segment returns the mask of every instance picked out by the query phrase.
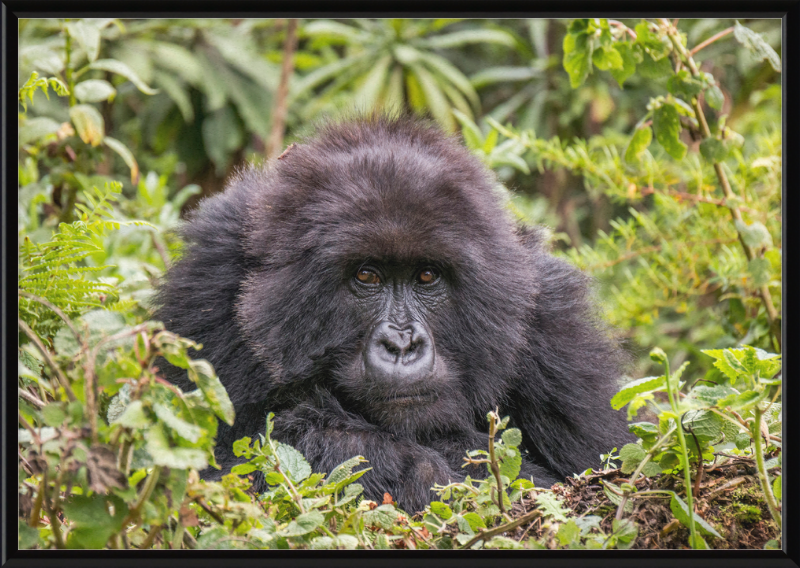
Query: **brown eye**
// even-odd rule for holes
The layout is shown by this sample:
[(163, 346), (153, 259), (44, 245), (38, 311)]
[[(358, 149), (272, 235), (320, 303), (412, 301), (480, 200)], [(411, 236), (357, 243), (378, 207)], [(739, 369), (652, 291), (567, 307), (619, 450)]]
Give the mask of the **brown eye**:
[(377, 273), (371, 270), (367, 269), (360, 269), (357, 274), (356, 277), (359, 281), (365, 284), (376, 284), (380, 283), (380, 278)]
[(430, 268), (426, 268), (421, 271), (417, 276), (418, 282), (422, 284), (430, 284), (434, 282), (438, 279), (438, 274), (435, 270)]

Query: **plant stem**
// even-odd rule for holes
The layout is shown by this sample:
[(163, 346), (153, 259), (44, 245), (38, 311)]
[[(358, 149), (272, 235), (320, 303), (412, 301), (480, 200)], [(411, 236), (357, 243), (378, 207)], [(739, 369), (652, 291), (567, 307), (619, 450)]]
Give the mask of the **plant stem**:
[[(772, 300), (768, 285), (764, 284), (758, 290), (765, 308), (771, 331), (780, 350), (781, 344), (780, 319)], [(736, 196), (731, 187), (721, 163), (715, 162), (713, 166), (726, 200), (734, 221), (744, 222), (740, 210), (733, 202)], [(677, 29), (666, 20), (662, 19), (662, 23), (670, 40), (682, 59), (686, 63), (694, 77), (699, 76), (699, 71), (691, 55), (682, 44)], [(696, 96), (692, 101), (692, 105), (704, 138), (711, 138), (711, 133), (699, 100)], [(757, 255), (749, 245), (745, 242), (744, 237), (737, 227), (737, 233), (748, 262), (753, 260)]]
[(71, 63), (72, 38), (65, 26), (64, 30), (65, 36), (65, 77), (69, 92), (69, 106), (72, 107), (77, 104), (75, 93), (74, 95), (75, 80), (73, 76), (73, 71)]
[(685, 438), (683, 434), (683, 428), (681, 424), (680, 415), (675, 394), (672, 390), (677, 390), (677, 385), (673, 386), (670, 375), (669, 364), (668, 358), (664, 357), (665, 372), (668, 395), (672, 411), (676, 416), (676, 430), (681, 448), (681, 455), (684, 472), (686, 496), (689, 513), (691, 540), (691, 547), (695, 548), (697, 535), (694, 517), (694, 513), (692, 489), (688, 451)]
[(762, 437), (761, 433), (762, 419), (763, 413), (757, 404), (754, 409), (754, 413), (755, 419), (753, 423), (751, 432), (754, 442), (754, 447), (758, 476), (770, 513), (779, 529), (782, 527), (782, 523), (781, 514), (778, 510), (778, 506), (771, 488), (763, 457)]
[(542, 516), (542, 512), (538, 509), (537, 509), (513, 521), (504, 524), (489, 530), (483, 530), (464, 545), (460, 549), (469, 549), (472, 545), (481, 540), (486, 540), (498, 534), (512, 530), (521, 525), (538, 517)]
[(690, 56), (694, 56), (696, 53), (725, 36), (733, 32), (735, 28), (730, 27), (718, 33), (694, 47), (689, 53)]
[(22, 319), (18, 319), (18, 326), (37, 348), (40, 352), (48, 365), (56, 376), (64, 389), (66, 395), (70, 402), (77, 400), (68, 380), (59, 366), (55, 362), (37, 335), (32, 330)]
[(289, 82), (293, 69), (293, 60), (297, 42), (297, 31), (298, 19), (288, 19), (287, 24), (286, 36), (283, 47), (283, 57), (280, 81), (275, 98), (275, 104), (272, 116), (272, 126), (266, 149), (267, 159), (274, 159), (280, 154), (283, 142), (286, 118), (288, 107), (288, 96)]
[(495, 478), (497, 486), (497, 500), (499, 509), (502, 515), (505, 515), (505, 509), (502, 497), (503, 495), (503, 488), (500, 471), (495, 454), (494, 439), (497, 431), (496, 427), (499, 416), (492, 412), (492, 418), (490, 424), (490, 428), (488, 446), (490, 465), (491, 470)]
[[(667, 433), (661, 438), (649, 449), (647, 453), (631, 476), (630, 481), (631, 485), (635, 484), (636, 480), (641, 473), (644, 467), (657, 452), (657, 451), (671, 436), (677, 427), (677, 424), (669, 429)], [(616, 516), (618, 520), (622, 518), (623, 511), (627, 501), (631, 494), (629, 491), (623, 490), (623, 494), (622, 499), (617, 511)]]

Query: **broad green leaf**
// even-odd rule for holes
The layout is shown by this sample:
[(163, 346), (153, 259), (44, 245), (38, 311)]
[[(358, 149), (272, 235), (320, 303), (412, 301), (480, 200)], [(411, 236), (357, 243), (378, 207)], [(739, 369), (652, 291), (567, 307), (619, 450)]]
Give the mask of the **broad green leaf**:
[(584, 82), (590, 71), (591, 65), (592, 49), (592, 45), (588, 35), (584, 32), (574, 33), (570, 32), (565, 37), (563, 41), (563, 66), (569, 75), (570, 79), (570, 84), (573, 89), (578, 87)]
[(631, 401), (636, 395), (662, 389), (666, 386), (665, 377), (660, 375), (659, 377), (647, 377), (629, 382), (616, 394), (611, 399), (611, 405), (615, 410), (619, 410)]
[(311, 467), (300, 452), (291, 446), (277, 441), (275, 453), (280, 461), (283, 471), (291, 476), (292, 480), (296, 482), (300, 482), (307, 478), (312, 472)]
[(98, 146), (102, 141), (104, 136), (104, 120), (101, 114), (95, 107), (89, 105), (81, 104), (70, 108), (69, 112), (70, 118), (79, 136), (84, 143), (94, 146)]
[(571, 512), (569, 509), (564, 507), (564, 502), (553, 493), (549, 492), (541, 492), (536, 495), (535, 501), (545, 517), (549, 517), (558, 522), (567, 522), (567, 514)]
[(711, 137), (703, 140), (700, 145), (699, 148), (701, 154), (708, 162), (715, 163), (723, 162), (727, 157), (729, 153), (729, 148), (726, 147), (721, 140)]
[(321, 525), (325, 519), (322, 513), (315, 510), (304, 514), (300, 514), (285, 527), (277, 532), (278, 535), (284, 537), (293, 537), (307, 534)]
[(520, 430), (516, 428), (511, 428), (506, 430), (502, 433), (501, 437), (504, 443), (508, 446), (518, 447), (522, 441), (522, 435)]
[(710, 386), (700, 385), (692, 388), (689, 394), (690, 397), (709, 405), (717, 405), (718, 400), (732, 394), (736, 394), (734, 390), (730, 387), (725, 385), (720, 385)]
[(769, 283), (771, 279), (771, 269), (769, 261), (763, 258), (755, 258), (748, 262), (748, 267), (747, 269), (748, 273), (752, 279), (752, 285), (755, 287), (760, 287)]
[(637, 128), (628, 145), (625, 152), (625, 160), (629, 163), (638, 163), (645, 151), (649, 146), (652, 140), (652, 131), (649, 125)]
[(708, 442), (717, 440), (721, 437), (724, 418), (713, 412), (705, 410), (694, 410), (686, 413), (683, 418), (682, 423), (684, 430), (693, 434), (697, 437), (700, 442)]
[(638, 526), (629, 518), (624, 519), (614, 519), (612, 523), (612, 533), (616, 539), (616, 544), (618, 549), (626, 550), (633, 546), (638, 535)]
[(521, 469), (521, 455), (519, 449), (513, 446), (505, 449), (505, 455), (502, 456), (502, 460), (500, 464), (500, 473), (508, 478), (508, 479), (513, 480), (517, 478)]
[(94, 103), (108, 100), (112, 101), (116, 94), (116, 90), (111, 84), (104, 80), (91, 79), (80, 82), (75, 85), (75, 95), (77, 99), (83, 102)]
[(175, 103), (184, 119), (185, 122), (190, 123), (194, 120), (194, 109), (189, 94), (189, 87), (180, 83), (172, 74), (165, 73), (157, 70), (154, 74), (154, 80), (161, 90), (163, 90), (171, 100)]
[(45, 405), (41, 411), (43, 420), (48, 426), (57, 427), (61, 426), (66, 419), (67, 415), (60, 403), (54, 403), (56, 402)]
[(36, 117), (32, 118), (27, 118), (23, 124), (18, 128), (18, 141), (19, 145), (27, 144), (38, 140), (48, 135), (56, 133), (60, 129), (60, 124), (54, 120), (48, 117)]
[(171, 447), (162, 425), (157, 423), (151, 428), (144, 432), (146, 443), (146, 449), (155, 464), (178, 469), (187, 469), (191, 468), (199, 470), (205, 468), (208, 464), (205, 451), (193, 448), (175, 447)]
[(656, 139), (663, 148), (676, 160), (682, 160), (686, 153), (687, 147), (679, 138), (681, 130), (681, 126), (677, 110), (674, 104), (667, 102), (654, 110), (653, 117), (653, 127)]
[(202, 84), (203, 69), (198, 57), (186, 48), (177, 44), (159, 41), (148, 40), (144, 45), (153, 51), (153, 56), (160, 66), (169, 69), (188, 82), (194, 85), (198, 85)]
[(741, 234), (744, 241), (747, 245), (755, 248), (762, 247), (772, 248), (773, 244), (772, 238), (770, 233), (762, 223), (755, 221), (748, 225), (744, 221), (736, 220), (735, 224), (737, 231)]
[(442, 502), (438, 501), (434, 501), (430, 503), (430, 509), (432, 513), (438, 516), (444, 520), (451, 518), (453, 514), (451, 508), (446, 504)]
[(619, 53), (622, 60), (622, 68), (611, 68), (610, 72), (613, 77), (621, 87), (627, 79), (635, 74), (637, 61), (630, 43), (624, 42), (615, 42), (612, 47)]
[(127, 405), (125, 409), (117, 419), (112, 421), (113, 423), (117, 423), (125, 427), (134, 429), (141, 428), (146, 428), (151, 425), (151, 422), (144, 411), (143, 404), (141, 400), (136, 400)]
[(20, 518), (18, 521), (18, 549), (21, 550), (29, 549), (39, 545), (41, 541), (38, 529), (30, 526), (28, 524), (24, 519)]
[(98, 55), (100, 46), (100, 29), (90, 20), (77, 20), (79, 21), (67, 23), (67, 28), (69, 35), (77, 40), (79, 44), (86, 54), (90, 62), (96, 61)]
[(628, 431), (640, 438), (654, 437), (658, 435), (658, 430), (656, 425), (652, 423), (648, 422), (640, 422), (636, 423), (632, 423), (628, 425)]
[(612, 46), (601, 46), (593, 51), (592, 58), (594, 65), (601, 70), (624, 70), (624, 61), (619, 51)]
[(574, 541), (579, 540), (581, 530), (573, 518), (566, 523), (562, 524), (557, 531), (556, 536), (562, 545), (569, 545)]
[(637, 67), (637, 71), (640, 76), (646, 79), (658, 79), (670, 75), (673, 71), (670, 59), (666, 57), (655, 61), (650, 55), (645, 54)]
[(640, 45), (653, 60), (658, 61), (665, 59), (668, 54), (672, 51), (672, 44), (669, 38), (661, 32), (655, 32), (650, 30), (650, 25), (643, 20), (635, 26), (635, 32), (637, 36), (635, 42)]
[(462, 515), (464, 519), (468, 522), (471, 529), (472, 530), (477, 532), (478, 530), (486, 528), (486, 525), (484, 521), (477, 513), (473, 512), (467, 512)]
[(677, 73), (670, 77), (667, 82), (667, 88), (669, 92), (677, 97), (684, 98), (688, 100), (700, 93), (703, 88), (703, 82), (692, 76), (691, 72), (687, 69), (682, 69)]
[(126, 64), (120, 61), (113, 59), (99, 59), (90, 64), (90, 68), (108, 71), (119, 75), (129, 80), (142, 92), (149, 95), (155, 95), (158, 91), (147, 86), (131, 68)]
[(782, 475), (776, 477), (773, 483), (772, 487), (774, 495), (778, 500), (782, 500)]
[[(687, 504), (675, 493), (671, 492), (672, 494), (670, 504), (670, 508), (674, 516), (686, 527), (690, 527), (690, 512)], [(695, 525), (700, 531), (709, 536), (713, 536), (718, 538), (722, 538), (720, 534), (708, 523), (697, 514), (693, 514)]]
[(246, 475), (258, 469), (253, 463), (248, 462), (246, 463), (236, 465), (231, 468), (231, 473), (237, 475)]
[(724, 96), (720, 88), (716, 85), (712, 85), (706, 89), (705, 94), (705, 99), (710, 107), (716, 110), (721, 110), (724, 103)]
[(734, 36), (742, 45), (756, 56), (760, 60), (767, 60), (775, 71), (781, 72), (781, 62), (780, 58), (773, 48), (757, 33), (742, 25), (737, 21), (734, 28)]
[(728, 407), (732, 410), (739, 410), (743, 408), (749, 408), (762, 399), (765, 398), (768, 393), (768, 388), (763, 392), (748, 390), (738, 394), (732, 394), (717, 401), (717, 407), (724, 408)]
[(387, 530), (392, 528), (397, 520), (398, 513), (394, 506), (390, 504), (384, 504), (364, 513), (363, 518), (366, 525), (373, 525)]
[(203, 429), (194, 424), (188, 422), (175, 415), (172, 409), (163, 404), (157, 402), (153, 404), (153, 409), (158, 418), (167, 426), (180, 436), (185, 439), (193, 443), (197, 442), (203, 433)]

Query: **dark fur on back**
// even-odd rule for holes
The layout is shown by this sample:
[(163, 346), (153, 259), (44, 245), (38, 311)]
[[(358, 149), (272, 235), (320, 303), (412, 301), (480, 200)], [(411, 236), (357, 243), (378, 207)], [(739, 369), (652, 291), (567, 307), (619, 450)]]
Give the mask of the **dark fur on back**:
[[(405, 118), (370, 117), (324, 126), (314, 137), (291, 148), (265, 169), (249, 168), (232, 180), (224, 193), (204, 201), (181, 232), (187, 244), (184, 255), (168, 273), (158, 293), (156, 316), (168, 329), (204, 344), (199, 355), (213, 363), (238, 413), (233, 429), (221, 424), (216, 457), (226, 472), (236, 461), (229, 449), (235, 439), (263, 431), (265, 412), (276, 412), (275, 438), (298, 447), (319, 471), (326, 471), (355, 454), (365, 455), (375, 469), (361, 479), (370, 498), (388, 491), (408, 510), (422, 507), (430, 498), (429, 485), (463, 477), (460, 467), (465, 450), (485, 447), (486, 413), (496, 407), (523, 431), (526, 458), (522, 472), (545, 484), (598, 463), (599, 454), (628, 439), (623, 418), (609, 406), (624, 357), (599, 320), (589, 296), (586, 277), (570, 265), (551, 256), (539, 232), (516, 227), (502, 205), (491, 174), (457, 142), (427, 123)], [(422, 261), (436, 263), (448, 284), (445, 298), (419, 307), (434, 340), (443, 371), (438, 405), (400, 413), (381, 405), (380, 392), (353, 372), (373, 320), (358, 309), (347, 283), (357, 268), (368, 259), (401, 265)], [(180, 371), (165, 365), (168, 378), (183, 388), (191, 387)]]

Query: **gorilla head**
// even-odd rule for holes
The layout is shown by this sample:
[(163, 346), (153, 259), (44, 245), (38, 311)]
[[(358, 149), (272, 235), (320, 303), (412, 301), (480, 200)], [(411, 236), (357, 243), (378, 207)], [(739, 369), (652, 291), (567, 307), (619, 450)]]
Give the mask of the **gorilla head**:
[[(600, 453), (627, 439), (623, 419), (608, 406), (622, 358), (588, 302), (585, 278), (576, 270), (548, 254), (539, 232), (518, 228), (504, 209), (492, 175), (458, 143), (426, 123), (405, 118), (373, 117), (324, 126), (313, 138), (292, 148), (265, 169), (248, 169), (235, 178), (224, 193), (203, 202), (183, 232), (188, 247), (159, 290), (157, 315), (167, 328), (204, 344), (201, 356), (212, 361), (238, 411), (234, 428), (220, 427), (217, 454), (224, 471), (236, 462), (230, 451), (231, 441), (263, 429), (265, 411), (276, 412), (274, 437), (301, 449), (317, 471), (326, 471), (353, 455), (364, 455), (375, 469), (363, 478), (367, 496), (376, 497), (388, 490), (408, 510), (420, 509), (430, 498), (430, 485), (463, 478), (462, 459), (466, 450), (486, 447), (485, 414), (496, 407), (523, 431), (524, 474), (543, 484), (595, 464)], [(187, 379), (165, 364), (168, 378), (187, 388)]]

